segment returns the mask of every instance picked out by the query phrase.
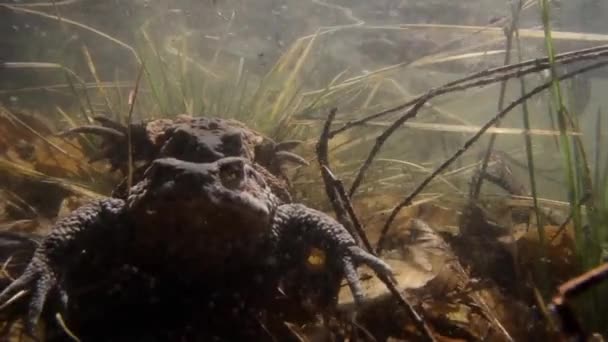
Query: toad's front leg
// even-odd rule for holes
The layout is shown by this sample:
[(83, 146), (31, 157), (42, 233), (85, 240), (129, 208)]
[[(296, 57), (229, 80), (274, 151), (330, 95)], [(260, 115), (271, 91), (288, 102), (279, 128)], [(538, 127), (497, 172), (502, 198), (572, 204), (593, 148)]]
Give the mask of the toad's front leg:
[(345, 277), (353, 295), (356, 304), (361, 304), (364, 297), (356, 266), (362, 264), (369, 266), (377, 275), (385, 277), (392, 278), (393, 274), (390, 266), (379, 258), (367, 252), (358, 246), (351, 234), (339, 223), (327, 214), (300, 204), (286, 204), (278, 207), (272, 225), (272, 232), (278, 244), (279, 259), (283, 261), (283, 266), (289, 268), (302, 264), (307, 257), (311, 248), (317, 248), (325, 253), (329, 272), (333, 272), (341, 277)]
[(77, 262), (82, 251), (92, 251), (99, 247), (100, 241), (111, 241), (113, 236), (117, 237), (116, 231), (123, 216), (125, 205), (124, 201), (116, 199), (103, 199), (94, 201), (79, 208), (66, 217), (56, 222), (50, 234), (46, 237), (35, 251), (31, 260), (21, 276), (16, 279), (0, 293), (0, 305), (4, 306), (10, 298), (21, 291), (27, 291), (30, 295), (28, 311), (26, 321), (26, 333), (33, 337), (37, 323), (49, 294), (55, 296), (63, 306), (67, 307), (67, 294), (64, 288), (63, 279), (72, 264)]

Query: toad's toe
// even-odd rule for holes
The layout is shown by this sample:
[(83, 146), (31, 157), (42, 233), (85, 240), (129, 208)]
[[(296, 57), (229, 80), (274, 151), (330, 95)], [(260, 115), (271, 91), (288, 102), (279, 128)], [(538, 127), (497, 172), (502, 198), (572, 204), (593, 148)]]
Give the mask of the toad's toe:
[(380, 277), (385, 277), (395, 281), (392, 269), (388, 264), (379, 258), (369, 253), (357, 246), (352, 246), (348, 248), (348, 253), (342, 257), (342, 265), (345, 277), (353, 295), (354, 300), (357, 305), (359, 305), (363, 302), (364, 294), (358, 274), (355, 268), (357, 264), (364, 264), (368, 266)]
[[(0, 309), (10, 304), (17, 295), (22, 291), (30, 292), (30, 296), (27, 316), (25, 322), (26, 333), (34, 338), (37, 323), (41, 314), (50, 291), (56, 288), (56, 278), (50, 267), (47, 263), (36, 257), (35, 256), (22, 275), (14, 281), (0, 293)], [(61, 297), (61, 302), (67, 302), (67, 297), (64, 292)]]

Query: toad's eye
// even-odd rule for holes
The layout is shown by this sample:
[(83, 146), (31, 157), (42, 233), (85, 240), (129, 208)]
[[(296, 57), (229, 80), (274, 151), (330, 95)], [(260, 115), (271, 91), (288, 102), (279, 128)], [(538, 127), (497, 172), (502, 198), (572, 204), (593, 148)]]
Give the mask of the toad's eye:
[(236, 188), (240, 184), (243, 177), (243, 169), (241, 165), (235, 164), (224, 165), (224, 167), (220, 168), (220, 178), (223, 185), (229, 188)]

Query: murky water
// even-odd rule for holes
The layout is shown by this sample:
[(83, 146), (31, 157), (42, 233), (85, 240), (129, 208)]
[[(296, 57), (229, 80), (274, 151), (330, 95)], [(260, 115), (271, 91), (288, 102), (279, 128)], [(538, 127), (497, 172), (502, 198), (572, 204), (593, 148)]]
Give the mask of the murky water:
[[(64, 340), (69, 333), (101, 340), (198, 340), (202, 338), (313, 341), (346, 340), (383, 341), (420, 340), (437, 339), (509, 341), (556, 340), (565, 336), (558, 316), (550, 313), (557, 288), (568, 280), (604, 263), (608, 238), (605, 152), (607, 67), (598, 67), (553, 85), (546, 61), (547, 49), (544, 27), (548, 22), (557, 59), (556, 72), (561, 76), (606, 60), (608, 2), (594, 0), (548, 1), (549, 21), (542, 23), (543, 1), (484, 1), (414, 0), (352, 1), (332, 0), (102, 1), (72, 0), (44, 2), (16, 1), (0, 2), (0, 251), (3, 289), (22, 273), (34, 249), (30, 239), (42, 239), (58, 220), (93, 198), (121, 195), (129, 181), (138, 184), (151, 160), (164, 156), (201, 161), (234, 152), (261, 161), (263, 136), (273, 141), (272, 153), (281, 152), (280, 142), (300, 141), (283, 169), (272, 163), (262, 165), (275, 177), (287, 176), (284, 185), (292, 200), (333, 215), (365, 248), (366, 239), (395, 272), (395, 283), (377, 277), (365, 267), (359, 268), (366, 300), (355, 308), (349, 286), (333, 287), (336, 303), (324, 308), (310, 304), (321, 297), (316, 287), (344, 274), (334, 274), (328, 240), (309, 244), (304, 273), (281, 269), (279, 289), (261, 287), (275, 297), (237, 315), (231, 306), (250, 303), (231, 294), (246, 290), (254, 271), (244, 266), (240, 273), (202, 272), (210, 281), (197, 292), (193, 276), (115, 269), (98, 279), (86, 262), (110, 259), (78, 254), (78, 268), (58, 267), (57, 277), (65, 278), (70, 304), (63, 328), (53, 319), (56, 307), (50, 306), (43, 313), (46, 340)], [(171, 138), (162, 119), (181, 120), (178, 114), (239, 120), (254, 132), (239, 130), (249, 139), (235, 150), (229, 129), (220, 125), (180, 145), (160, 149)], [(572, 335), (606, 334), (606, 284), (595, 284), (571, 305), (579, 327)], [(242, 230), (243, 220), (212, 221), (211, 209), (187, 211), (165, 204), (167, 222), (182, 222), (183, 232), (167, 234), (166, 241), (198, 231), (193, 222), (223, 222), (217, 236)], [(155, 124), (129, 129), (108, 123), (102, 139), (96, 135), (66, 136), (56, 134), (78, 126), (95, 125), (98, 115), (119, 122), (150, 120)], [(11, 320), (26, 316), (29, 293), (0, 311), (4, 336), (16, 336), (21, 326), (12, 327)], [(228, 248), (221, 253), (196, 253), (207, 247), (198, 236), (187, 236), (188, 244), (168, 243), (167, 250), (185, 245), (194, 250), (185, 264), (196, 264), (200, 255), (232, 255)], [(329, 168), (340, 184), (323, 179), (318, 142), (329, 144)], [(330, 129), (340, 131), (323, 141), (323, 127), (332, 108), (338, 108)], [(209, 302), (217, 295), (220, 310), (190, 307), (194, 300)], [(148, 312), (114, 330), (103, 325)], [(534, 59), (539, 61), (500, 73), (494, 69)], [(164, 267), (179, 272), (168, 250)], [(571, 59), (564, 62), (560, 54), (581, 50)], [(113, 240), (98, 240), (112, 253)], [(518, 100), (531, 91), (539, 93), (523, 101)], [(485, 70), (467, 83), (458, 81)], [(407, 305), (423, 318), (415, 320)], [(481, 166), (486, 155), (490, 156), (487, 167)], [(68, 312), (82, 318), (70, 321)], [(135, 133), (131, 147), (125, 140)], [(69, 285), (72, 276), (80, 285)]]

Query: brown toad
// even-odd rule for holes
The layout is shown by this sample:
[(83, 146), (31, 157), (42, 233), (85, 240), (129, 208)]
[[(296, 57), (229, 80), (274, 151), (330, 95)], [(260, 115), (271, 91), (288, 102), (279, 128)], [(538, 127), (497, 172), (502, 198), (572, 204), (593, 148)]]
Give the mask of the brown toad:
[[(278, 143), (249, 128), (238, 120), (209, 117), (196, 117), (188, 115), (178, 115), (171, 119), (155, 119), (130, 124), (133, 157), (133, 161), (137, 168), (134, 173), (134, 181), (140, 180), (143, 171), (154, 159), (168, 157), (191, 162), (211, 162), (226, 157), (242, 157), (251, 160), (257, 171), (262, 174), (277, 195), (285, 201), (291, 201), (288, 191), (289, 181), (285, 173), (285, 163), (293, 163), (307, 166), (307, 161), (290, 151), (299, 145), (300, 141), (286, 141)], [(107, 159), (113, 170), (121, 170), (126, 176), (127, 170), (127, 150), (128, 127), (102, 116), (95, 118), (102, 126), (84, 125), (67, 131), (61, 134), (86, 133), (100, 135), (103, 139), (100, 152), (91, 158), (91, 162)], [(126, 183), (123, 183), (116, 192), (117, 197), (126, 197)]]
[[(27, 330), (32, 334), (48, 296), (57, 299), (66, 308), (71, 277), (75, 267), (83, 267), (80, 259), (116, 259), (120, 262), (153, 272), (177, 274), (181, 277), (215, 274), (236, 274), (243, 278), (236, 283), (244, 289), (260, 282), (272, 293), (285, 274), (296, 269), (305, 268), (311, 249), (322, 250), (326, 256), (326, 267), (338, 281), (332, 284), (333, 295), (337, 294), (340, 279), (345, 278), (357, 303), (364, 299), (356, 269), (357, 264), (367, 264), (379, 275), (390, 276), (392, 272), (386, 263), (360, 248), (346, 229), (328, 215), (300, 204), (283, 204), (273, 193), (263, 178), (246, 158), (226, 157), (211, 163), (196, 163), (164, 158), (153, 161), (127, 199), (108, 198), (94, 201), (76, 210), (70, 215), (58, 221), (49, 235), (42, 241), (24, 272), (0, 294), (0, 303), (4, 303), (13, 295), (22, 290), (30, 290), (29, 309), (26, 322)], [(259, 271), (249, 273), (242, 270), (255, 269)]]

